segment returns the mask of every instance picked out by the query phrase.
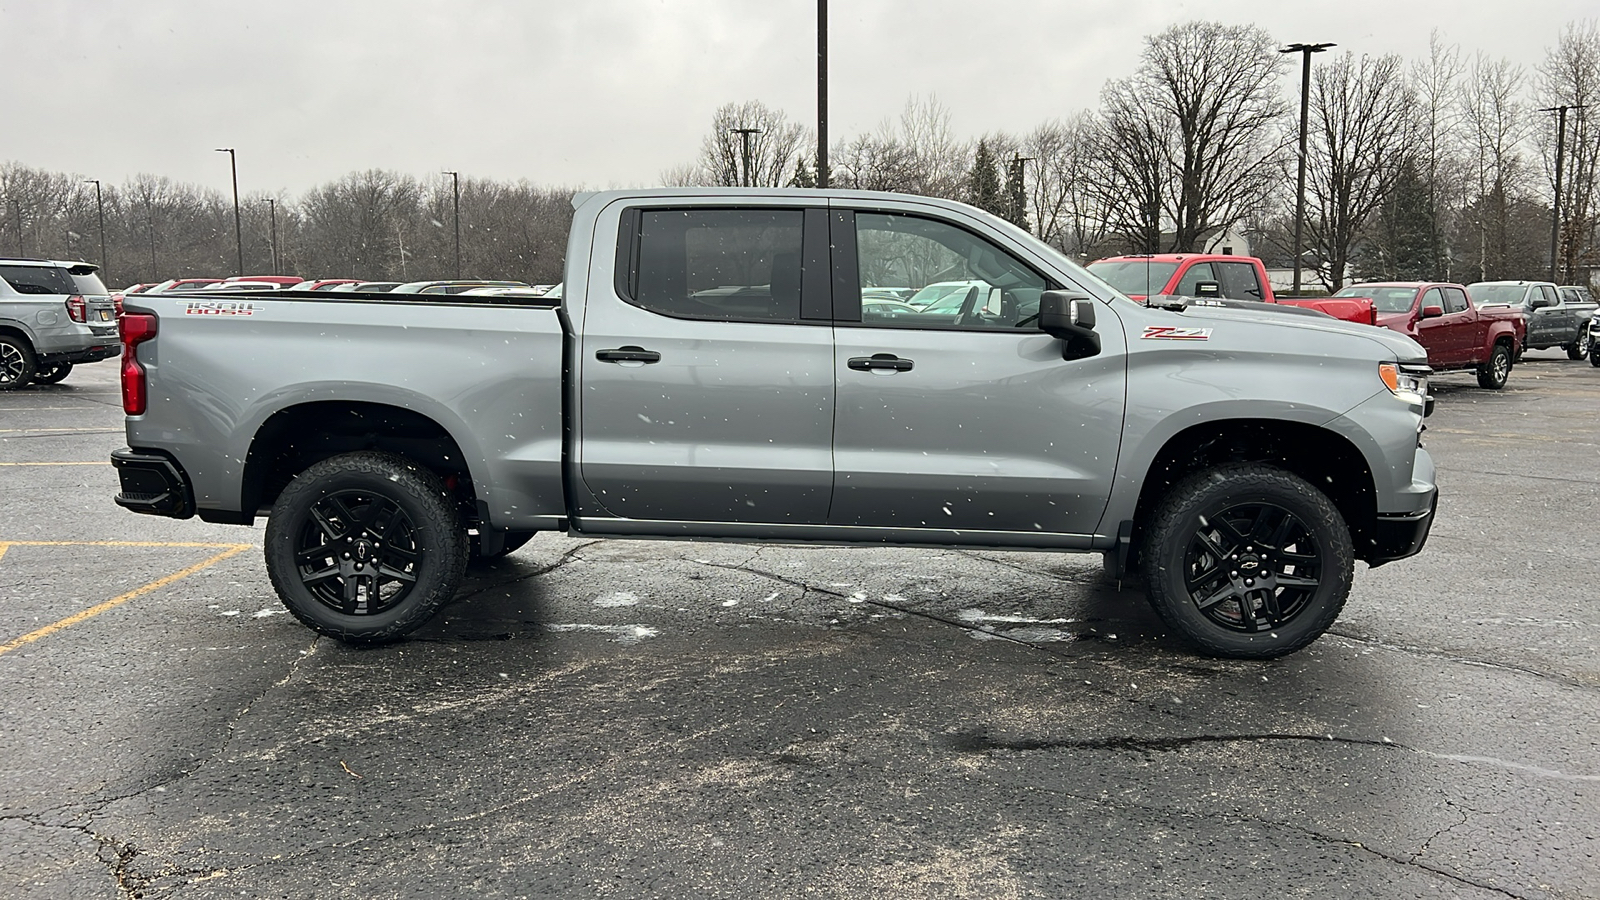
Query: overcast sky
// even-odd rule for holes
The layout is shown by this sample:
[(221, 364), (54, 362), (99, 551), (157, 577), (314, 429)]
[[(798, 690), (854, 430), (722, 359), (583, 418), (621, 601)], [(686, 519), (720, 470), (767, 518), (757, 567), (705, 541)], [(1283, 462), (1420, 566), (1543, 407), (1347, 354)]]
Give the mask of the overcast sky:
[[(237, 148), (241, 192), (285, 191), (291, 196), (357, 169), (388, 168), (427, 178), (446, 168), (472, 176), (591, 188), (657, 184), (664, 171), (694, 159), (717, 106), (757, 99), (814, 128), (816, 117), (816, 0), (179, 0), (0, 0), (0, 159), (117, 183), (144, 171), (227, 191), (227, 158), (212, 148)], [(1452, 0), (1212, 0), (1208, 2), (992, 0), (833, 0), (829, 27), (832, 140), (859, 134), (898, 114), (910, 96), (937, 97), (959, 138), (1000, 130), (1023, 133), (1041, 122), (1095, 106), (1103, 82), (1133, 72), (1144, 37), (1189, 19), (1258, 24), (1282, 42), (1334, 41), (1340, 51), (1422, 57), (1435, 27), (1468, 56), (1480, 50), (1533, 70), (1566, 23), (1599, 13), (1594, 0)], [(1298, 76), (1285, 76), (1285, 92), (1298, 91)]]

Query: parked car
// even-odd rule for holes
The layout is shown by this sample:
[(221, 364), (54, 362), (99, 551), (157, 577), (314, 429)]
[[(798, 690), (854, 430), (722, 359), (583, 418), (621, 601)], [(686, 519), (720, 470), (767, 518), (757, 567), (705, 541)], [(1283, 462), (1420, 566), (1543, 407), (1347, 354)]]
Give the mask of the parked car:
[(1519, 311), (1493, 307), (1481, 309), (1474, 305), (1465, 287), (1455, 283), (1376, 282), (1349, 286), (1335, 293), (1334, 297), (1367, 298), (1374, 304), (1379, 325), (1413, 338), (1427, 350), (1429, 365), (1437, 371), (1475, 369), (1479, 385), (1487, 389), (1502, 389), (1522, 345), (1526, 324)]
[(143, 293), (155, 294), (176, 291), (186, 291), (195, 290), (210, 284), (222, 283), (222, 279), (208, 278), (189, 278), (185, 279), (169, 279), (153, 286)]
[(438, 294), (455, 295), (475, 288), (492, 287), (529, 287), (526, 282), (513, 281), (462, 280), (448, 280), (444, 281), (432, 281), (414, 282), (398, 285), (387, 292), (395, 294)]
[(329, 291), (347, 285), (356, 285), (362, 283), (356, 279), (349, 279), (338, 278), (334, 279), (326, 279), (306, 280), (293, 285), (293, 290), (306, 291)]
[(1224, 254), (1155, 254), (1112, 257), (1090, 263), (1087, 269), (1134, 300), (1164, 295), (1265, 303), (1312, 309), (1342, 320), (1370, 325), (1377, 325), (1376, 313), (1370, 302), (1360, 298), (1280, 298), (1274, 294), (1264, 264), (1258, 258)]
[(329, 289), (329, 293), (361, 292), (365, 293), (376, 292), (389, 292), (403, 283), (388, 281), (370, 281), (368, 282), (358, 282), (351, 284), (338, 285)]
[(1587, 329), (1589, 339), (1588, 344), (1588, 358), (1592, 366), (1600, 367), (1600, 315), (1591, 316)]
[(1558, 296), (1564, 302), (1581, 304), (1597, 302), (1588, 287), (1577, 285), (1566, 285), (1557, 287)]
[(13, 390), (31, 383), (54, 384), (66, 378), (75, 365), (108, 359), (119, 354), (116, 306), (97, 273), (98, 266), (84, 262), (13, 258), (0, 260), (0, 390)]
[(198, 289), (202, 292), (235, 292), (246, 291), (279, 290), (286, 289), (285, 285), (275, 282), (243, 281), (226, 281), (208, 285)]
[[(188, 316), (177, 297), (131, 298), (125, 320), (127, 448), (115, 452), (123, 507), (143, 513), (245, 525), (268, 510), (264, 544), (268, 576), (292, 615), (317, 632), (357, 644), (397, 640), (454, 597), (471, 554), (496, 556), (542, 529), (593, 536), (1100, 551), (1113, 574), (1138, 565), (1162, 620), (1209, 655), (1274, 658), (1309, 644), (1333, 624), (1351, 588), (1357, 558), (1377, 566), (1421, 551), (1437, 506), (1433, 462), (1418, 440), (1428, 406), (1428, 366), (1421, 346), (1391, 331), (1267, 304), (1161, 306), (1132, 303), (1044, 243), (965, 204), (886, 192), (711, 190), (606, 191), (579, 195), (566, 252), (566, 298), (480, 306), (421, 294), (399, 304), (344, 304), (332, 297), (259, 295), (267, 316)], [(921, 312), (907, 322), (867, 324), (860, 299), (861, 277), (910, 256), (979, 282), (995, 313), (951, 327)], [(701, 293), (730, 285), (770, 302), (729, 301)]]
[(1571, 360), (1583, 359), (1588, 354), (1589, 338), (1588, 322), (1597, 308), (1596, 302), (1561, 296), (1556, 285), (1550, 282), (1526, 281), (1475, 282), (1467, 287), (1468, 294), (1479, 307), (1507, 307), (1520, 311), (1526, 322), (1525, 349), (1563, 348)]
[(256, 276), (232, 276), (223, 280), (230, 283), (243, 282), (251, 282), (256, 283), (267, 282), (276, 284), (283, 288), (298, 287), (305, 280), (299, 276), (285, 275), (258, 275)]
[[(924, 309), (944, 298), (957, 293), (964, 294), (969, 288), (983, 284), (983, 282), (966, 280), (968, 281), (952, 281), (931, 283), (919, 289), (904, 301), (917, 309)], [(862, 288), (863, 292), (881, 290), (881, 288)]]

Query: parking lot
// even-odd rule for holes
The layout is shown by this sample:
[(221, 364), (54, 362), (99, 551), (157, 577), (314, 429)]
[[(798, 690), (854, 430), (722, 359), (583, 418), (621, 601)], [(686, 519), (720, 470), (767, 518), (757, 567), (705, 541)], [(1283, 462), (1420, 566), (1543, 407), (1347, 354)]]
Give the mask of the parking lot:
[(1439, 377), (1425, 441), (1440, 467), (1441, 504), (1428, 548), (1418, 557), (1358, 574), (1349, 604), (1333, 630), (1304, 652), (1270, 663), (1199, 658), (1166, 633), (1137, 591), (1101, 580), (1099, 556), (904, 549), (800, 549), (692, 542), (593, 542), (546, 534), (501, 562), (475, 568), (458, 600), (408, 642), (364, 651), (316, 637), (283, 611), (265, 578), (257, 529), (134, 516), (117, 508), (109, 452), (123, 443), (114, 363), (83, 366), (63, 383), (0, 395), (0, 766), (0, 895), (35, 897), (1178, 897), (1600, 897), (1600, 600), (1600, 557), (1591, 540), (1600, 484), (1600, 371), (1554, 350), (1530, 352), (1501, 392), (1481, 391), (1468, 373)]

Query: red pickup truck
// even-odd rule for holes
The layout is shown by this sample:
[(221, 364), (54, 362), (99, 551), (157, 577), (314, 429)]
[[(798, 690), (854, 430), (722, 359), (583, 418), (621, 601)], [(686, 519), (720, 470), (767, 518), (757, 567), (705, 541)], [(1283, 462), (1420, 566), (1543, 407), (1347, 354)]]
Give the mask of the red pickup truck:
[(1150, 296), (1171, 295), (1263, 302), (1271, 304), (1290, 305), (1317, 310), (1338, 319), (1369, 325), (1379, 324), (1371, 300), (1345, 297), (1289, 299), (1275, 297), (1262, 261), (1254, 257), (1210, 254), (1155, 254), (1110, 257), (1088, 264), (1088, 270), (1133, 300), (1143, 300)]
[(1450, 283), (1394, 282), (1351, 285), (1336, 293), (1334, 297), (1371, 300), (1377, 313), (1377, 324), (1413, 338), (1426, 349), (1429, 365), (1437, 371), (1475, 369), (1481, 388), (1501, 389), (1526, 339), (1526, 320), (1519, 308), (1477, 307), (1463, 285)]

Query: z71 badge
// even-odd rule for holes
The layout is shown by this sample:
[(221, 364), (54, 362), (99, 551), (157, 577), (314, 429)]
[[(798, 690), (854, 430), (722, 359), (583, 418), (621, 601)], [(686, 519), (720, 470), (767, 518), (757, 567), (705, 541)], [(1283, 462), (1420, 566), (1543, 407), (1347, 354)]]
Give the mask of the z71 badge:
[(1212, 333), (1212, 328), (1176, 327), (1172, 326), (1146, 326), (1140, 338), (1144, 340), (1167, 340), (1208, 341)]
[(251, 302), (229, 301), (189, 301), (185, 307), (185, 315), (216, 316), (251, 316), (257, 311)]

